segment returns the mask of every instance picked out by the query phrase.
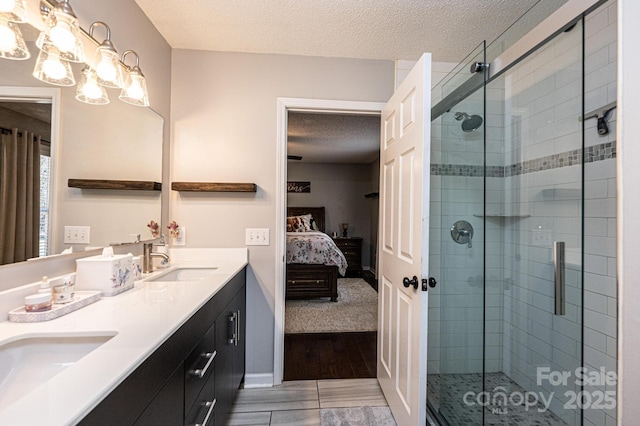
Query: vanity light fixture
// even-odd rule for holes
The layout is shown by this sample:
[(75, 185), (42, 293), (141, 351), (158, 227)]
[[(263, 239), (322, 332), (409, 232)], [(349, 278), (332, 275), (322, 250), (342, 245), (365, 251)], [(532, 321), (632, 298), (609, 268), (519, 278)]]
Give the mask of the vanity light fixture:
[[(147, 90), (146, 81), (139, 67), (139, 56), (134, 50), (128, 50), (123, 53), (121, 61), (127, 68), (128, 72), (125, 83), (120, 94), (119, 99), (127, 103), (138, 106), (149, 106), (148, 94)], [(126, 56), (130, 53), (134, 54), (136, 58), (136, 66), (130, 67), (126, 66), (125, 60)]]
[(0, 13), (0, 57), (3, 58), (17, 60), (25, 60), (30, 58), (30, 53), (27, 48), (23, 37), (18, 25), (8, 20), (4, 15)]
[(82, 72), (82, 75), (78, 84), (75, 98), (80, 101), (88, 104), (97, 105), (104, 105), (110, 103), (105, 87), (99, 84), (99, 79), (95, 70), (86, 65)]
[(33, 72), (33, 76), (44, 82), (56, 85), (65, 86), (71, 86), (75, 84), (75, 80), (69, 62), (61, 60), (59, 53), (53, 48), (47, 51), (43, 50), (40, 51), (37, 58), (35, 68)]
[(6, 17), (9, 21), (16, 22), (26, 22), (26, 0), (0, 0), (0, 16)]
[[(45, 25), (45, 30), (41, 32), (36, 42), (36, 46), (42, 51), (48, 51), (54, 49), (58, 51), (61, 59), (72, 62), (85, 62), (84, 49), (81, 36), (81, 31), (78, 20), (71, 7), (68, 0), (63, 0), (55, 5), (53, 9), (49, 10), (47, 19)], [(41, 12), (46, 10), (41, 8)]]
[(113, 88), (123, 88), (124, 82), (122, 68), (117, 51), (110, 40), (110, 28), (104, 22), (98, 21), (91, 25), (89, 34), (92, 38), (95, 26), (100, 25), (105, 27), (107, 32), (106, 38), (98, 47), (96, 51), (96, 56), (94, 64), (98, 79), (97, 82), (103, 86)]

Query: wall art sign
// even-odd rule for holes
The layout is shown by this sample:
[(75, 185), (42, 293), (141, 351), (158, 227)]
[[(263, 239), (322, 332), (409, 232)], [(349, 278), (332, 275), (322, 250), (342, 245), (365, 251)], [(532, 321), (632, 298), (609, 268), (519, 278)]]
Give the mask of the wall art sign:
[(288, 181), (287, 184), (287, 192), (292, 193), (310, 193), (310, 182), (296, 181)]

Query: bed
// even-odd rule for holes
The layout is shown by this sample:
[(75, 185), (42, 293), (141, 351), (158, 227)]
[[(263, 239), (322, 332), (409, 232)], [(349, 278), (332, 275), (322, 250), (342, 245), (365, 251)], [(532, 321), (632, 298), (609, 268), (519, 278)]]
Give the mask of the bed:
[(296, 217), (311, 214), (316, 232), (287, 232), (286, 279), (286, 299), (303, 299), (329, 297), (334, 303), (338, 299), (337, 284), (338, 274), (344, 275), (347, 265), (346, 260), (331, 238), (325, 234), (325, 207), (288, 207), (287, 212), (287, 217)]

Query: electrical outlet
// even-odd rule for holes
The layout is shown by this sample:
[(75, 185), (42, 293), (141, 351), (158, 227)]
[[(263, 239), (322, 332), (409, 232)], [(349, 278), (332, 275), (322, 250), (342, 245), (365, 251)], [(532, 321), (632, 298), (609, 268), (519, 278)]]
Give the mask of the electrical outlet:
[(268, 228), (247, 228), (245, 235), (245, 245), (259, 245), (266, 246), (270, 245), (269, 230)]
[(64, 226), (64, 244), (90, 244), (90, 226)]
[(186, 243), (186, 227), (180, 226), (182, 227), (178, 227), (179, 231), (179, 235), (178, 237), (173, 239), (173, 245), (178, 246), (184, 246)]

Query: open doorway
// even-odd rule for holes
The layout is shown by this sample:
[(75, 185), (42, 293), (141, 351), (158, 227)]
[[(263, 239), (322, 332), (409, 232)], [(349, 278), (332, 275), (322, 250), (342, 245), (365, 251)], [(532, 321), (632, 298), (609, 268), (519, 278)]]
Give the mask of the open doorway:
[[(287, 223), (293, 224), (287, 228), (284, 340), (284, 380), (370, 378), (376, 377), (377, 298), (376, 263), (377, 255), (379, 164), (380, 114), (316, 111), (289, 111), (287, 115)], [(308, 215), (308, 230), (303, 224)]]

